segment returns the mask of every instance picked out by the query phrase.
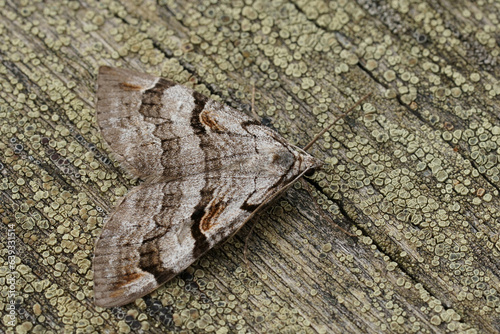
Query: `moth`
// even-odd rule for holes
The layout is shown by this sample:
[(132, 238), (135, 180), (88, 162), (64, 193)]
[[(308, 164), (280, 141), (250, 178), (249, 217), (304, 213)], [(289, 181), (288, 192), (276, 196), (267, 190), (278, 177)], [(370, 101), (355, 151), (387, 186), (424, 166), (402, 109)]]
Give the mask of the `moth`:
[(124, 305), (151, 292), (181, 272), (210, 249), (233, 235), (264, 206), (279, 195), (305, 174), (322, 165), (321, 161), (289, 143), (277, 133), (241, 112), (212, 100), (193, 90), (163, 78), (128, 70), (104, 66), (99, 69), (96, 108), (98, 125), (105, 140), (124, 169), (134, 177), (143, 180), (120, 201), (111, 213), (96, 244), (93, 263), (95, 303), (99, 306), (108, 307)]

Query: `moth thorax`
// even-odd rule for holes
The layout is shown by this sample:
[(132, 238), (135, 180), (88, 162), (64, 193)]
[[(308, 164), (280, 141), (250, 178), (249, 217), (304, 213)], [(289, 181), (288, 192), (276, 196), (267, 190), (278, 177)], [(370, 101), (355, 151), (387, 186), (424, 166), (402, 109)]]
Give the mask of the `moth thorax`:
[(296, 158), (291, 152), (287, 151), (279, 151), (274, 153), (273, 153), (270, 158), (270, 163), (274, 165), (285, 166), (289, 166), (293, 164)]

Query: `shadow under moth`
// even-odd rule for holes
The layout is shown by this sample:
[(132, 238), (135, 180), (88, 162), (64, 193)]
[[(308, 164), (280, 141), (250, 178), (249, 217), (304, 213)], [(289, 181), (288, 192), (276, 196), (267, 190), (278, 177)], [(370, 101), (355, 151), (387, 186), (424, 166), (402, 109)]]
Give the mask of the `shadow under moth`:
[(233, 235), (266, 204), (279, 195), (307, 172), (321, 166), (321, 162), (301, 149), (290, 144), (277, 133), (241, 112), (212, 100), (193, 90), (165, 79), (128, 70), (103, 66), (99, 69), (97, 95), (97, 121), (103, 137), (124, 169), (134, 177), (144, 181), (132, 189), (116, 206), (110, 215), (96, 244), (93, 263), (95, 303), (99, 306), (110, 307), (127, 304), (151, 292), (181, 272), (210, 249)]

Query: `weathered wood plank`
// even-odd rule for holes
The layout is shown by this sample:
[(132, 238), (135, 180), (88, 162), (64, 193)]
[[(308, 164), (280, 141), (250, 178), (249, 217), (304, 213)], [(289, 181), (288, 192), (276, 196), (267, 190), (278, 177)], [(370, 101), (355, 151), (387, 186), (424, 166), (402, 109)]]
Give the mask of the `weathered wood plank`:
[[(500, 129), (498, 44), (499, 2), (437, 1), (207, 1), (164, 1), (138, 1), (0, 2), (0, 151), (2, 236), (7, 236), (10, 224), (14, 227), (17, 278), (16, 325), (10, 327), (8, 313), (3, 312), (0, 327), (7, 332), (123, 332), (134, 331), (229, 332), (351, 333), (362, 332), (475, 332), (494, 333), (499, 331), (499, 162)], [(129, 306), (106, 311), (93, 305), (91, 262), (94, 242), (112, 205), (134, 184), (113, 161), (98, 132), (94, 116), (95, 74), (98, 66), (106, 64), (148, 71), (190, 85), (210, 96), (249, 113), (252, 84), (256, 86), (256, 108), (261, 118), (294, 143), (303, 146), (331, 119), (368, 92), (374, 93), (368, 102), (322, 138), (311, 153), (327, 162), (324, 170), (294, 187), (253, 222), (255, 229), (248, 243), (249, 268), (244, 264), (243, 245), (250, 226), (152, 295)], [(2, 237), (1, 287), (0, 309), (8, 310), (9, 247)], [(353, 237), (341, 231), (336, 224), (358, 236)]]

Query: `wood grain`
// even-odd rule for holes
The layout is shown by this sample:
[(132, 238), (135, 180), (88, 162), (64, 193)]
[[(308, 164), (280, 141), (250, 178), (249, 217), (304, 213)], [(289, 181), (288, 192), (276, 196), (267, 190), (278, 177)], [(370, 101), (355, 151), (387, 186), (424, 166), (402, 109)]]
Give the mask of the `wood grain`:
[[(304, 1), (112, 1), (30, 2), (0, 1), (0, 161), (1, 235), (7, 237), (10, 223), (15, 225), (17, 312), (14, 328), (3, 312), (0, 329), (8, 333), (47, 332), (109, 332), (264, 333), (439, 333), (443, 332), (492, 333), (499, 332), (499, 195), (500, 95), (498, 56), (499, 3), (482, 1)], [(91, 265), (94, 243), (108, 211), (136, 182), (120, 167), (105, 146), (97, 128), (94, 109), (96, 72), (100, 65), (120, 66), (170, 78), (250, 114), (253, 84), (256, 88), (255, 109), (263, 121), (298, 146), (302, 147), (332, 119), (370, 91), (373, 96), (314, 145), (310, 153), (326, 162), (324, 170), (292, 188), (251, 223), (256, 225), (248, 243), (248, 268), (243, 255), (243, 245), (250, 225), (224, 245), (212, 251), (158, 291), (126, 307), (105, 309), (94, 306)], [(1, 287), (0, 307), (5, 310), (8, 304), (8, 245), (2, 238)], [(357, 236), (346, 234), (334, 224)]]

